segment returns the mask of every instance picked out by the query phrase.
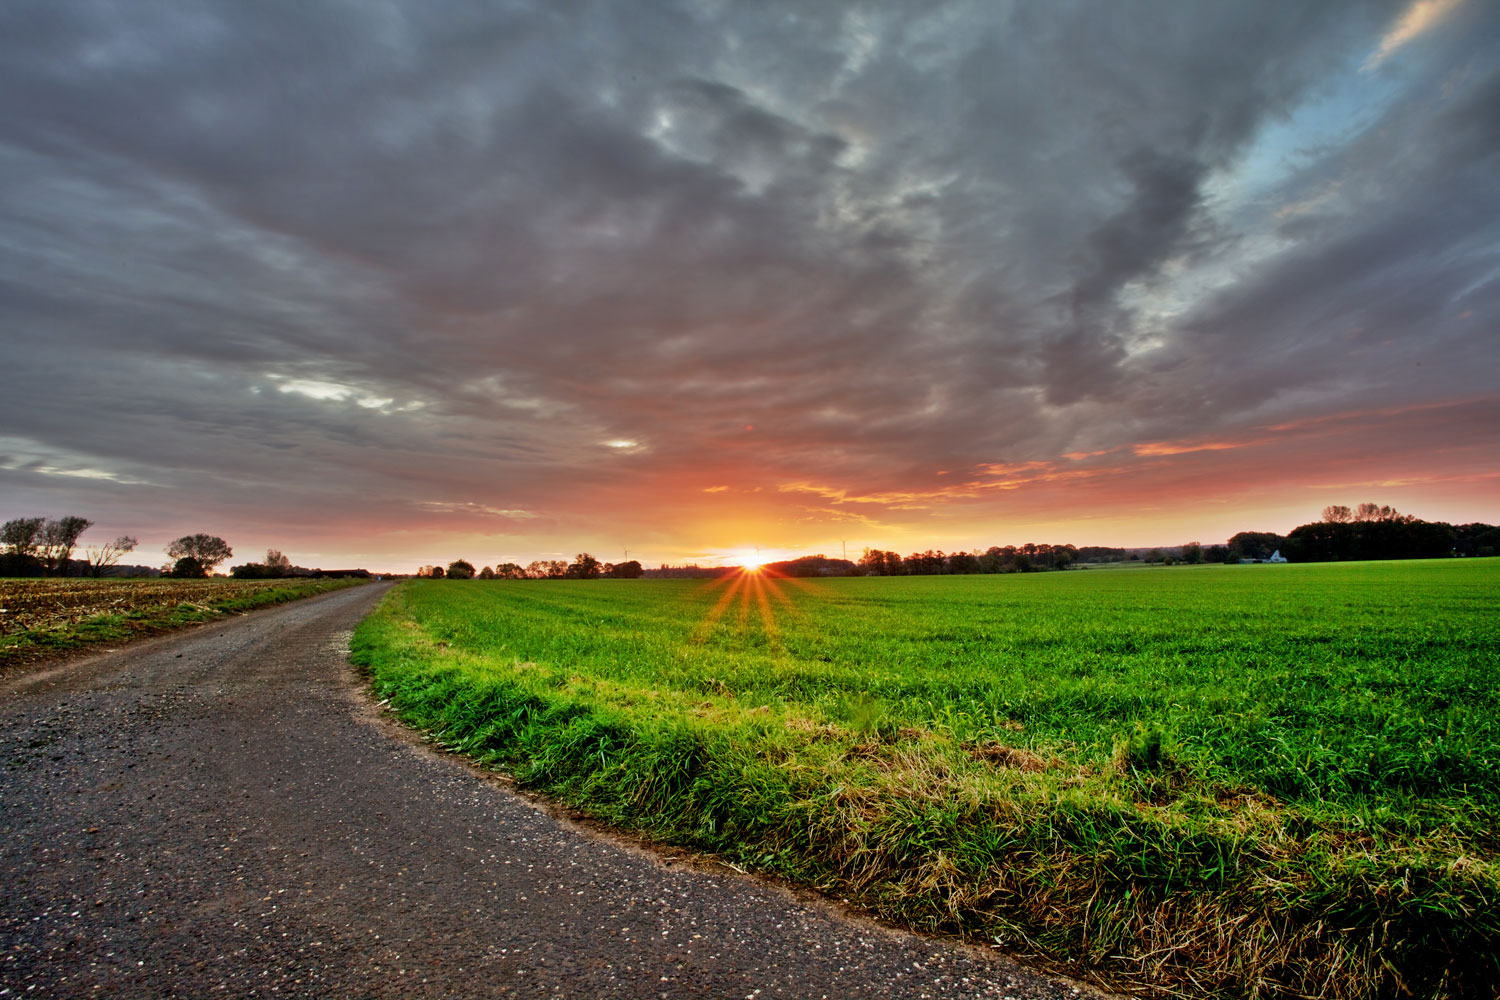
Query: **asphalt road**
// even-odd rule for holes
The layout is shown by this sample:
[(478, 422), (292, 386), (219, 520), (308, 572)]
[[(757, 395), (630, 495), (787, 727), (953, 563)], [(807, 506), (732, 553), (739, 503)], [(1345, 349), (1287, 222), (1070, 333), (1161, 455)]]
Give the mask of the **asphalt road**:
[(747, 877), (655, 854), (564, 820), (459, 762), (431, 751), (387, 719), (364, 695), (345, 657), (349, 633), (385, 589), (376, 584), (314, 598), (10, 679), (0, 685), (0, 997), (492, 997), (767, 998), (1076, 997), (1086, 989), (1030, 973), (1001, 956), (889, 930)]

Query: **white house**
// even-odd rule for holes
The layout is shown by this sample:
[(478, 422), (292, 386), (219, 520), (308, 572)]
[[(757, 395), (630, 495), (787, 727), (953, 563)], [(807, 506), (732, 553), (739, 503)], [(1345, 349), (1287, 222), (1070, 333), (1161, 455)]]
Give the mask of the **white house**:
[(1280, 553), (1279, 548), (1265, 561), (1269, 563), (1286, 563), (1289, 561)]

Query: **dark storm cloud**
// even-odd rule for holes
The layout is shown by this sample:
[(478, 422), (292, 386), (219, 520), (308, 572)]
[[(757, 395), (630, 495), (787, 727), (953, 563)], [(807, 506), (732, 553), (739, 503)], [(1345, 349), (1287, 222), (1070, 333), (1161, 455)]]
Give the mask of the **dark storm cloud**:
[(1393, 392), (1409, 402), (1477, 391), (1494, 356), (1497, 21), (1492, 9), (1472, 2), (1368, 71), (1361, 68), (1402, 5), (1374, 4), (855, 4), (130, 3), (20, 3), (0, 12), (0, 315), (10, 390), (0, 400), (0, 477), (9, 507), (87, 499), (79, 484), (154, 509), (168, 496), (205, 510), (258, 483), (289, 518), (339, 483), (369, 511), (581, 511), (581, 496), (633, 477), (696, 489), (699, 472), (882, 491), (940, 471), (1121, 447), (1358, 406)]

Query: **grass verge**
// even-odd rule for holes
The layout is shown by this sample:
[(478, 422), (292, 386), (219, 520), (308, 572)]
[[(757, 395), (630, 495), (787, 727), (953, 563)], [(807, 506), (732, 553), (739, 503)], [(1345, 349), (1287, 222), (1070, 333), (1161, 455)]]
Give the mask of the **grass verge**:
[[(1322, 710), (1317, 734), (1291, 747), (1303, 771), (1227, 769), (1209, 758), (1185, 721), (1124, 708), (1092, 672), (1078, 703), (1127, 722), (1106, 746), (1041, 736), (1049, 690), (986, 721), (954, 692), (917, 707), (913, 691), (933, 696), (951, 650), (968, 637), (925, 610), (911, 613), (937, 652), (913, 666), (891, 626), (857, 635), (847, 656), (862, 667), (842, 688), (827, 686), (844, 667), (837, 644), (800, 648), (802, 640), (860, 628), (860, 601), (879, 603), (883, 622), (902, 595), (935, 592), (950, 607), (966, 587), (1035, 587), (1024, 607), (1051, 615), (1033, 628), (1056, 643), (1059, 587), (1156, 587), (1148, 573), (1125, 582), (1116, 581), (849, 581), (814, 598), (745, 600), (735, 626), (731, 600), (706, 596), (705, 628), (661, 603), (688, 591), (642, 585), (433, 583), (398, 587), (356, 632), (353, 649), (377, 696), (440, 742), (605, 821), (815, 887), (912, 927), (996, 942), (1117, 990), (1241, 997), (1491, 997), (1500, 975), (1500, 885), (1490, 719), (1455, 698), (1446, 747), (1414, 727), (1405, 758), (1397, 712), (1375, 711), (1376, 664), (1413, 672), (1424, 655), (1467, 685), (1494, 667), (1492, 625), (1414, 643), (1389, 641), (1354, 619), (1344, 629), (1371, 653), (1363, 664), (1350, 653), (1330, 661), (1325, 704), (1314, 705), (1310, 677), (1286, 707), (1251, 721), (1267, 740), (1291, 740), (1274, 722), (1300, 706)], [(1260, 638), (1225, 635), (1236, 610), (1229, 591), (1206, 596), (1215, 613), (1199, 628), (1182, 621), (1169, 591), (1132, 589), (1128, 607), (1143, 603), (1180, 642), (1219, 644), (1197, 664), (1245, 659), (1249, 674), (1274, 674)], [(1350, 760), (1329, 723), (1337, 706), (1390, 743), (1365, 740), (1370, 760)], [(1120, 635), (1159, 676), (1172, 650), (1130, 621)], [(1228, 700), (1197, 713), (1228, 727), (1244, 706)], [(1298, 577), (1287, 576), (1270, 593), (1291, 601)], [(1059, 679), (1081, 652), (1048, 660)], [(627, 605), (643, 593), (669, 596), (633, 612)], [(1136, 676), (1139, 704), (1153, 706), (1149, 681)], [(1216, 581), (1258, 578), (1205, 576), (1190, 585), (1214, 590)], [(1308, 657), (1311, 640), (1277, 655)], [(1087, 731), (1080, 708), (1071, 732)], [(777, 624), (765, 608), (786, 608)], [(751, 663), (737, 679), (735, 658)]]
[[(270, 584), (256, 580), (249, 586), (236, 582), (214, 581), (213, 595), (199, 600), (180, 600), (178, 593), (160, 603), (137, 603), (125, 611), (110, 613), (78, 613), (43, 627), (26, 628), (0, 636), (0, 674), (62, 654), (109, 643), (127, 641), (278, 604), (365, 583), (361, 580), (340, 579), (330, 580), (287, 581)], [(132, 581), (88, 581), (98, 592), (114, 587), (124, 591), (132, 587)]]

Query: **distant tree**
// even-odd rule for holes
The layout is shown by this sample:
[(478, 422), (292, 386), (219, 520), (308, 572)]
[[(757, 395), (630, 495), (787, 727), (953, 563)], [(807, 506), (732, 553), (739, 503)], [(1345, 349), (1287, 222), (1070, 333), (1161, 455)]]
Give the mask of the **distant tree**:
[(1317, 522), (1297, 527), (1287, 536), (1284, 555), (1293, 562), (1304, 562), (1385, 559), (1440, 558), (1457, 555), (1460, 532), (1451, 525), (1440, 522), (1427, 522), (1378, 506), (1370, 517), (1349, 522)]
[(203, 578), (208, 576), (208, 568), (197, 558), (190, 556), (182, 556), (175, 561), (167, 575), (177, 578), (191, 579), (196, 578)]
[(1455, 555), (1484, 557), (1493, 556), (1500, 552), (1500, 529), (1495, 526), (1482, 523), (1471, 523), (1455, 527)]
[(134, 550), (138, 543), (136, 538), (129, 536), (120, 536), (111, 542), (95, 547), (90, 547), (86, 552), (86, 559), (89, 575), (96, 578), (104, 576), (111, 567), (115, 566), (123, 555)]
[(1353, 520), (1353, 513), (1349, 507), (1341, 505), (1331, 505), (1323, 509), (1321, 521), (1328, 523), (1346, 523)]
[(573, 563), (567, 567), (566, 576), (571, 579), (593, 579), (599, 577), (601, 572), (601, 564), (596, 558), (587, 553), (579, 553)]
[(904, 562), (901, 556), (893, 551), (884, 551), (877, 549), (865, 549), (858, 565), (861, 571), (866, 575), (892, 576), (904, 573)]
[(515, 563), (511, 562), (498, 564), (495, 568), (495, 576), (500, 579), (515, 580), (527, 578), (527, 570)]
[(1122, 548), (1098, 546), (1084, 546), (1077, 549), (1076, 554), (1077, 561), (1090, 563), (1120, 561), (1128, 561), (1129, 555), (1126, 550)]
[(46, 519), (42, 517), (18, 518), (5, 522), (0, 528), (0, 545), (4, 545), (9, 554), (24, 557), (32, 557), (36, 555), (42, 531), (46, 523)]
[(1389, 505), (1379, 505), (1372, 502), (1366, 502), (1358, 505), (1353, 519), (1357, 522), (1398, 522), (1409, 523), (1414, 522), (1418, 519), (1408, 515), (1403, 515)]
[(289, 575), (292, 569), (292, 565), (290, 559), (278, 550), (268, 548), (264, 561), (270, 575), (276, 577), (283, 577)]
[[(858, 565), (852, 561), (840, 558), (830, 558), (820, 554), (790, 560), (763, 564), (762, 569), (776, 575), (798, 578), (825, 577), (841, 577), (858, 575)], [(739, 569), (730, 569), (730, 573), (737, 573)]]
[(77, 543), (79, 536), (94, 522), (78, 516), (67, 516), (47, 521), (40, 532), (38, 556), (48, 574), (55, 575), (65, 568)]
[(432, 566), (430, 576), (433, 579), (441, 579), (445, 577), (445, 571), (443, 567), (439, 566)]
[(1182, 557), (1183, 561), (1189, 564), (1196, 564), (1203, 561), (1204, 554), (1202, 545), (1198, 542), (1191, 542), (1182, 546)]
[(613, 566), (608, 574), (611, 578), (620, 579), (639, 579), (643, 572), (643, 568), (639, 561), (630, 560)]
[(1148, 563), (1159, 563), (1164, 561), (1164, 554), (1160, 548), (1153, 548), (1146, 554), (1145, 559)]
[(46, 522), (46, 518), (19, 518), (4, 523), (0, 528), (0, 543), (5, 549), (0, 555), (0, 576), (39, 576), (43, 570), (42, 563), (35, 557), (41, 531)]
[(1233, 554), (1227, 545), (1223, 545), (1216, 544), (1208, 547), (1205, 553), (1205, 558), (1208, 562), (1215, 563), (1226, 563), (1233, 560)]
[(450, 563), (447, 569), (446, 574), (447, 578), (452, 579), (472, 579), (475, 574), (475, 570), (472, 564), (461, 558)]
[(980, 566), (978, 558), (972, 554), (964, 552), (956, 552), (948, 557), (948, 571), (953, 574), (974, 574), (980, 572)]
[(491, 580), (495, 578), (495, 572), (490, 566), (484, 566), (480, 571), (477, 578), (484, 580)]
[(913, 575), (935, 575), (944, 573), (947, 569), (947, 556), (940, 550), (935, 551), (930, 549), (920, 552), (915, 552), (907, 556), (904, 562), (907, 572)]
[(232, 556), (232, 549), (222, 538), (200, 533), (182, 537), (169, 544), (165, 550), (168, 556), (180, 561), (185, 558), (192, 559), (202, 567), (202, 575), (207, 576), (217, 564)]
[(1246, 559), (1263, 560), (1268, 558), (1277, 550), (1285, 546), (1286, 538), (1273, 532), (1263, 532), (1247, 531), (1238, 533), (1228, 540), (1228, 546), (1234, 555), (1234, 560)]

